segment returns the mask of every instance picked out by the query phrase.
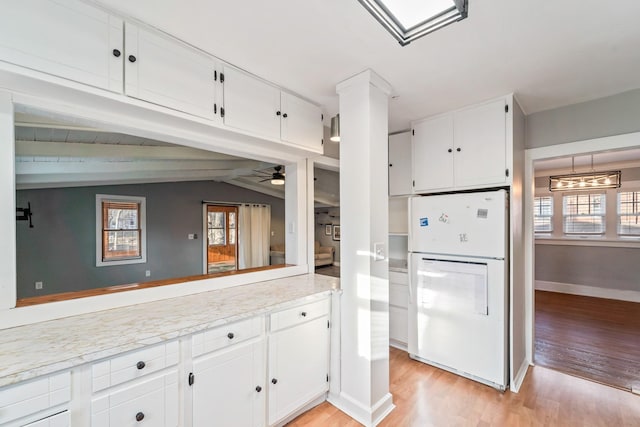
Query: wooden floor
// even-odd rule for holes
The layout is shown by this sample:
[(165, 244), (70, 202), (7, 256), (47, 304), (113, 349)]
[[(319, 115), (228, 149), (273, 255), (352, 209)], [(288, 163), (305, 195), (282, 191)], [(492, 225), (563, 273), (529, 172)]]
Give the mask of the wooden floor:
[[(635, 427), (640, 426), (640, 396), (564, 374), (539, 366), (530, 368), (519, 393), (501, 393), (489, 387), (410, 359), (406, 353), (392, 348), (390, 352), (390, 388), (396, 408), (378, 425), (385, 427), (428, 427), (472, 426), (485, 427), (495, 426), (506, 427), (532, 426), (593, 427)], [(293, 420), (288, 426), (293, 427), (310, 426), (343, 427), (360, 426), (357, 422), (326, 402)]]
[(636, 303), (540, 291), (536, 291), (535, 342), (534, 364), (547, 367), (626, 390), (633, 388), (640, 389), (640, 303)]

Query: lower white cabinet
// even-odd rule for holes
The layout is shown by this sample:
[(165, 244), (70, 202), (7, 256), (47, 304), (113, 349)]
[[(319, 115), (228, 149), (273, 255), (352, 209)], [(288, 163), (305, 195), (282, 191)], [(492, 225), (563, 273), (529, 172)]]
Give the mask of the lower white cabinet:
[(327, 299), (297, 307), (271, 315), (271, 332), (269, 339), (269, 424), (273, 425), (283, 420), (327, 391), (329, 384), (329, 323), (330, 301)]
[(406, 349), (408, 338), (408, 273), (391, 271), (389, 273), (389, 336), (391, 345), (399, 348)]
[(24, 425), (24, 427), (70, 427), (70, 421), (69, 412), (65, 410), (64, 412), (58, 413), (28, 424)]
[(265, 405), (267, 391), (265, 385), (264, 338), (259, 341), (236, 345), (227, 349), (196, 358), (193, 363), (193, 427), (219, 426), (224, 427), (259, 427), (265, 425)]
[[(37, 422), (52, 421), (56, 415), (66, 410), (71, 399), (71, 373), (68, 371), (51, 375), (9, 386), (0, 389), (0, 425), (4, 426), (49, 425), (49, 424), (37, 424)], [(55, 424), (50, 424), (55, 427), (66, 425), (61, 420), (65, 416), (59, 416)]]
[(127, 427), (131, 426), (172, 427), (179, 425), (179, 407), (178, 374), (177, 369), (171, 369), (157, 375), (149, 376), (144, 379), (127, 383), (123, 386), (95, 395), (91, 403), (91, 427)]

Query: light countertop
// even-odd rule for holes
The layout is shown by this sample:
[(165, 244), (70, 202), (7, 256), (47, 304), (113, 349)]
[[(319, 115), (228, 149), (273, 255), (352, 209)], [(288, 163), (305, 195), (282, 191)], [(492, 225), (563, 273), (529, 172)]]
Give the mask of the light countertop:
[(153, 344), (180, 337), (252, 316), (262, 314), (326, 295), (339, 288), (339, 279), (323, 275), (307, 274), (228, 288), (75, 316), (7, 329), (0, 331), (0, 387), (88, 363)]
[(389, 271), (402, 272), (407, 273), (408, 271), (407, 259), (396, 259), (390, 258), (389, 261)]

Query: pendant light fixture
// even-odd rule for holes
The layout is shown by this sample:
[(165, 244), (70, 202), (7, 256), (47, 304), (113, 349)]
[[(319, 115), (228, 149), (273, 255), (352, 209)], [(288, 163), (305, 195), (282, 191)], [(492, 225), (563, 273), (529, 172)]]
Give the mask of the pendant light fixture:
[(340, 140), (340, 116), (338, 113), (337, 115), (331, 118), (331, 133), (330, 140), (335, 142), (339, 142)]
[(570, 174), (549, 176), (549, 190), (553, 192), (556, 191), (585, 191), (597, 189), (618, 188), (621, 186), (621, 170), (613, 171), (596, 172), (593, 167), (593, 155), (591, 155), (591, 171), (584, 173), (576, 173), (574, 167), (574, 157), (572, 157), (572, 168)]

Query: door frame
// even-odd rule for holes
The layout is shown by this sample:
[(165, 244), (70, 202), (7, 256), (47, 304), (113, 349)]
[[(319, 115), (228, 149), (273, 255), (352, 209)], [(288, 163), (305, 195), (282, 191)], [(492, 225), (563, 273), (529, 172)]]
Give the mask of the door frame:
[(525, 150), (524, 203), (524, 249), (525, 323), (526, 356), (530, 365), (533, 365), (535, 344), (535, 241), (533, 223), (533, 210), (535, 191), (534, 161), (574, 155), (588, 154), (601, 151), (640, 148), (640, 132), (610, 136), (553, 145)]
[[(238, 208), (241, 204), (239, 203), (227, 202), (205, 201), (203, 199), (202, 206), (202, 250), (202, 270), (204, 275), (208, 275), (208, 215), (207, 217), (208, 210), (208, 206), (222, 206)], [(238, 224), (238, 215), (236, 215), (236, 271), (238, 268), (238, 242), (237, 238)]]

